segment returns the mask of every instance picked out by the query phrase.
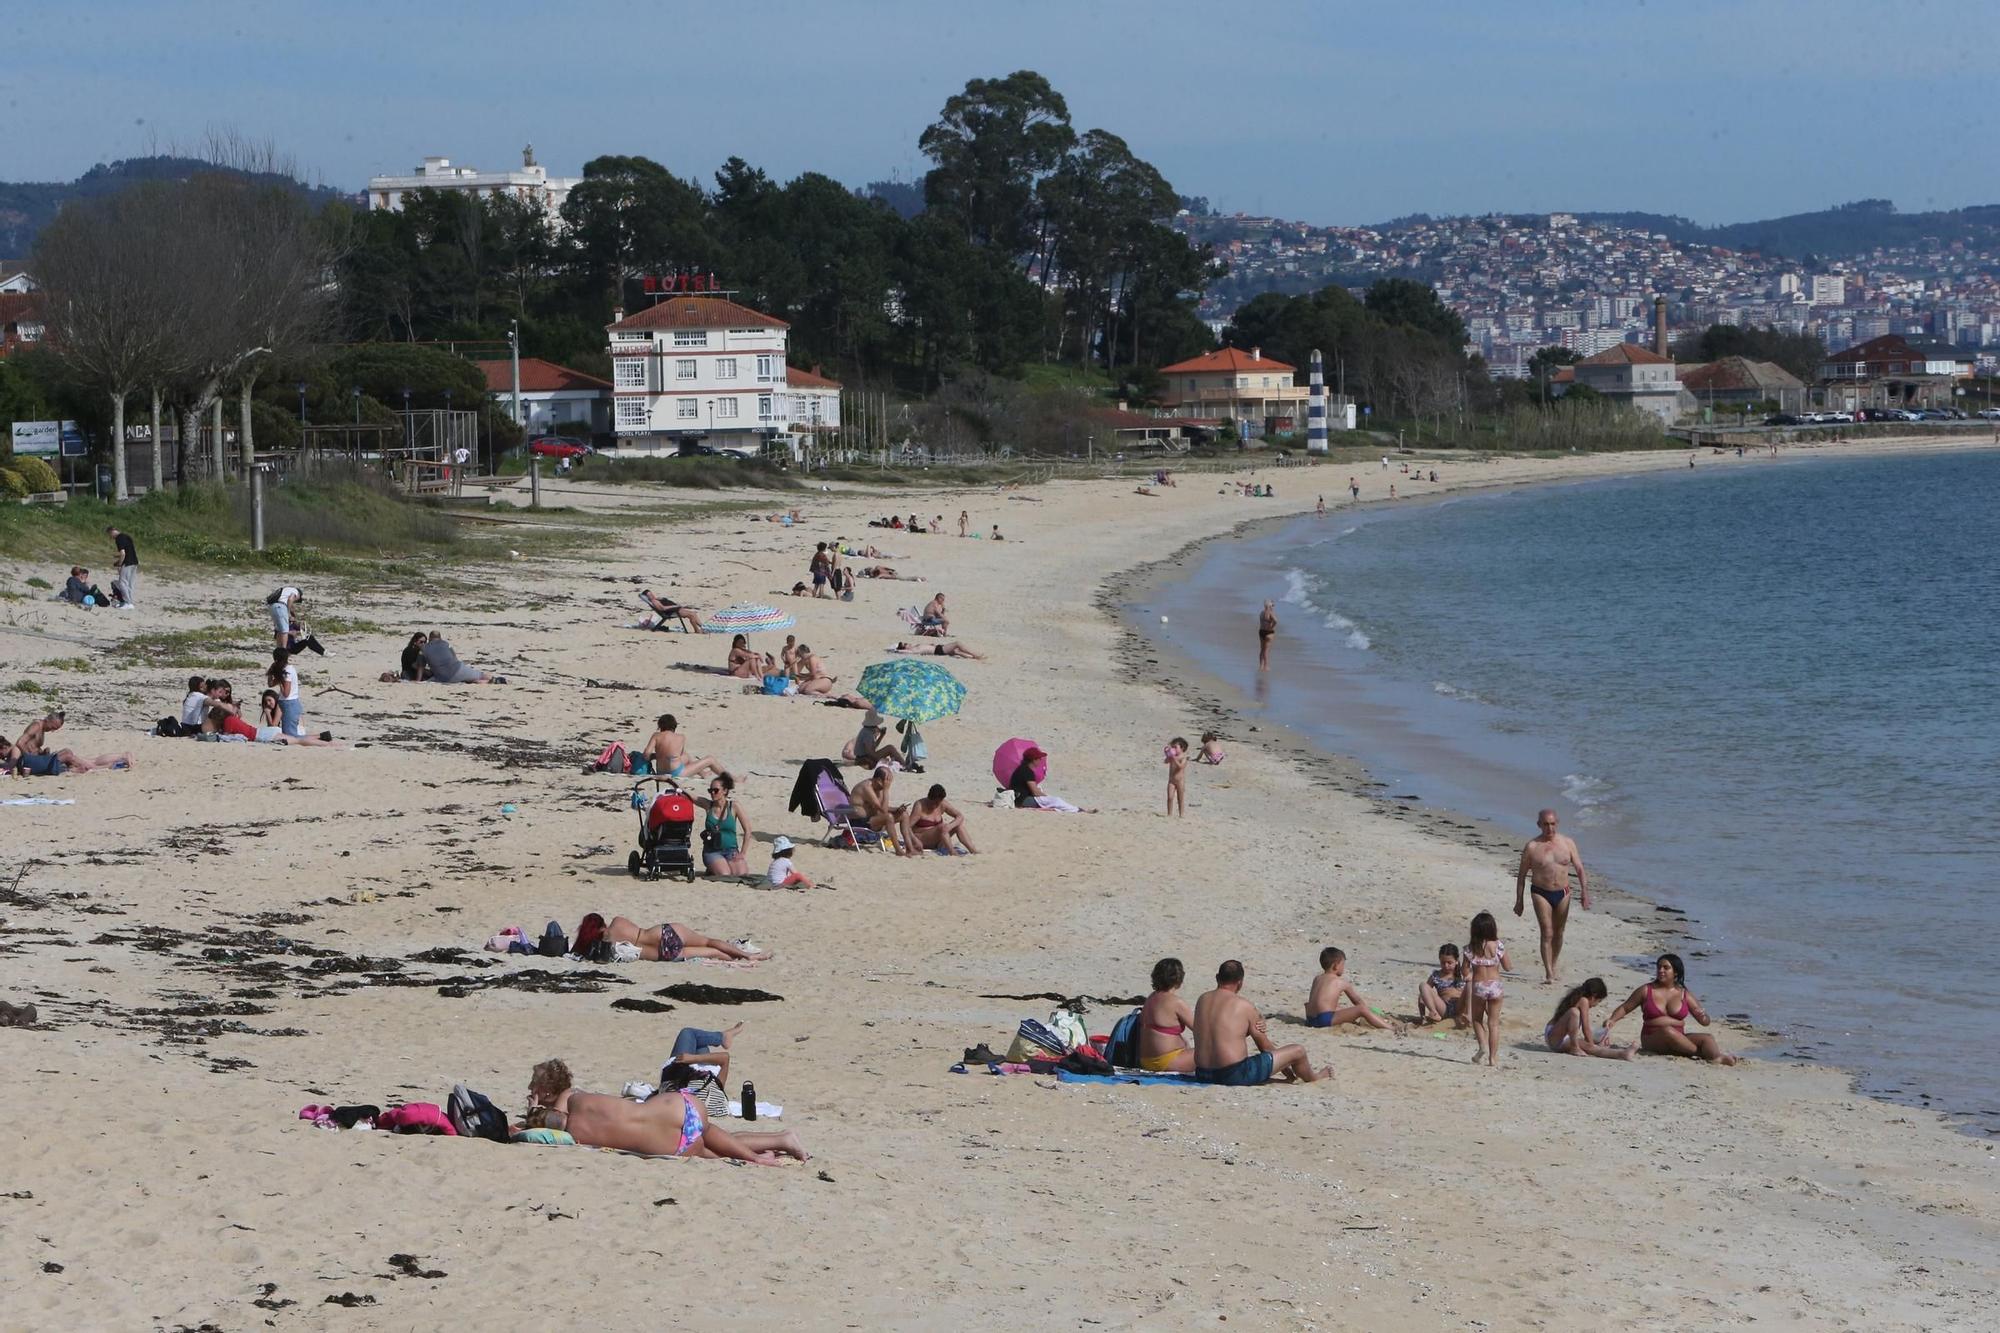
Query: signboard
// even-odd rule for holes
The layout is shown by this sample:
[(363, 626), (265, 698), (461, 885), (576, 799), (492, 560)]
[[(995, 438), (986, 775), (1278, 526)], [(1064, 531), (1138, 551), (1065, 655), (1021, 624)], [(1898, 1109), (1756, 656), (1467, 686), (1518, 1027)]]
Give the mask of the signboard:
[(24, 456), (53, 456), (59, 454), (63, 423), (55, 421), (16, 421), (12, 427), (12, 445), (14, 454)]
[(88, 452), (87, 441), (75, 421), (67, 419), (60, 424), (60, 452), (63, 457), (84, 457)]

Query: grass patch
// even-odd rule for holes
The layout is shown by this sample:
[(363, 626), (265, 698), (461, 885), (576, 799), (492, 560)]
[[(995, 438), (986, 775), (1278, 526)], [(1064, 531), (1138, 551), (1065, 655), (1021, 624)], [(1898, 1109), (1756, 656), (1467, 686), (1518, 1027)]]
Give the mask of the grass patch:
[(138, 665), (155, 668), (206, 669), (248, 669), (263, 665), (264, 659), (246, 655), (245, 631), (239, 627), (213, 625), (190, 630), (150, 632), (136, 635), (115, 646), (111, 652)]
[(77, 657), (50, 659), (38, 664), (43, 668), (49, 670), (80, 672), (89, 671), (93, 665), (88, 658)]
[(312, 615), (308, 622), (316, 634), (321, 633), (335, 635), (377, 634), (386, 632), (383, 626), (370, 620), (329, 615)]
[(6, 688), (11, 693), (53, 698), (58, 697), (59, 692), (55, 687), (47, 686), (33, 680), (19, 679)]
[[(714, 490), (742, 489), (795, 490), (802, 484), (791, 474), (762, 459), (738, 459), (715, 457), (654, 457), (615, 460), (604, 456), (591, 456), (576, 466), (565, 480), (584, 480), (617, 484), (652, 483), (691, 489)], [(551, 474), (545, 467), (543, 480), (549, 480)]]
[(52, 590), (53, 586), (51, 582), (38, 576), (32, 576), (24, 581), (30, 587), (45, 590)]

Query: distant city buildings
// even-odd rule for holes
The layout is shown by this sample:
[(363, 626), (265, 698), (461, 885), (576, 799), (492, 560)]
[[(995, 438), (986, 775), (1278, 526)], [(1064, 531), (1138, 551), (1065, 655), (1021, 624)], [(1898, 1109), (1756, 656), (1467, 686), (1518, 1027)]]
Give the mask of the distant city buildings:
[(420, 190), (444, 190), (484, 197), (511, 197), (539, 208), (553, 222), (559, 222), (562, 204), (581, 178), (553, 177), (534, 158), (532, 144), (523, 149), (523, 163), (518, 169), (488, 173), (469, 166), (454, 166), (448, 157), (428, 156), (410, 175), (379, 175), (370, 178), (366, 198), (367, 208), (400, 211), (408, 194)]

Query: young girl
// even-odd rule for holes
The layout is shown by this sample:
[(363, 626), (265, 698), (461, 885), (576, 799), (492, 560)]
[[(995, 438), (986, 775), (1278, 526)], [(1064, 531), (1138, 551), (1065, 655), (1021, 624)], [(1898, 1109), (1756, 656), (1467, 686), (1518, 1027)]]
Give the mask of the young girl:
[(1206, 732), (1201, 736), (1201, 749), (1198, 757), (1198, 761), (1211, 766), (1219, 765), (1223, 762), (1224, 754), (1218, 733)]
[(1471, 921), (1469, 940), (1462, 953), (1463, 966), (1468, 983), (1467, 1011), (1469, 1021), (1479, 1044), (1479, 1058), (1483, 1057), (1490, 1067), (1497, 1067), (1499, 1018), (1504, 996), (1501, 978), (1503, 972), (1511, 972), (1504, 945), (1498, 937), (1496, 920), (1490, 912), (1480, 912)]
[(1175, 737), (1165, 748), (1164, 761), (1168, 769), (1167, 798), (1167, 813), (1170, 817), (1177, 812), (1185, 818), (1185, 784), (1189, 747), (1185, 738)]
[(1552, 1052), (1625, 1060), (1633, 1058), (1633, 1047), (1601, 1044), (1593, 1039), (1591, 1020), (1592, 1007), (1607, 998), (1607, 987), (1601, 978), (1593, 977), (1568, 992), (1559, 1003), (1544, 1033), (1545, 1043)]

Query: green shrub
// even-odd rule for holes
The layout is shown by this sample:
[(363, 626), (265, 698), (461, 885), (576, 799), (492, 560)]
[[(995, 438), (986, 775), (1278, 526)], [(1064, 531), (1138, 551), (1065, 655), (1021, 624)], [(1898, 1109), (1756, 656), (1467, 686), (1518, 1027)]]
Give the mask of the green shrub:
[(20, 476), (30, 493), (42, 493), (57, 492), (62, 489), (62, 483), (53, 468), (39, 457), (17, 457), (12, 460), (11, 469)]
[(24, 499), (31, 493), (27, 483), (19, 472), (11, 469), (0, 469), (0, 494), (13, 499)]

